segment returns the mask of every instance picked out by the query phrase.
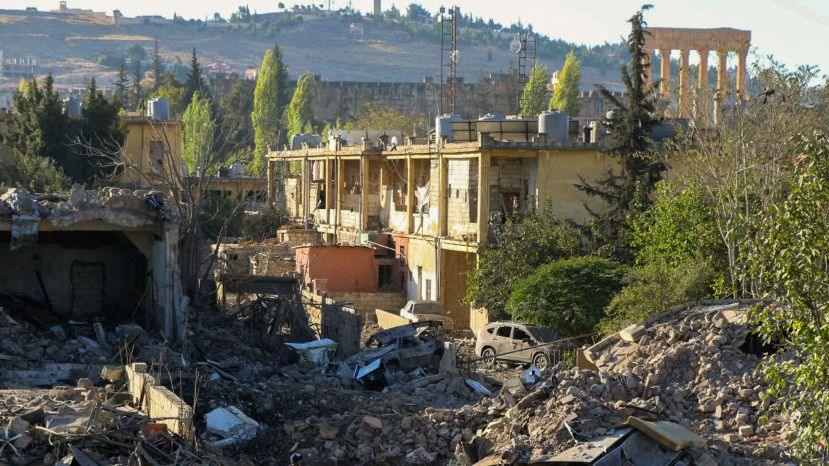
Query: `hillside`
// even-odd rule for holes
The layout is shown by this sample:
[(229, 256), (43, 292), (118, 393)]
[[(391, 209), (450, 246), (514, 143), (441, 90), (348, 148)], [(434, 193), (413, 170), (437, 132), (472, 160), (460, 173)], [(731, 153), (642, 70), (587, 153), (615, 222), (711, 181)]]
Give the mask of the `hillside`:
[[(439, 72), (439, 41), (433, 32), (417, 30), (395, 21), (381, 21), (332, 12), (277, 13), (255, 16), (246, 23), (188, 21), (157, 18), (121, 18), (117, 27), (113, 25), (112, 16), (77, 10), (61, 12), (34, 12), (14, 10), (0, 10), (0, 47), (7, 58), (22, 56), (36, 58), (40, 75), (51, 71), (61, 87), (81, 86), (93, 76), (106, 85), (116, 77), (112, 57), (121, 57), (131, 45), (140, 44), (150, 54), (155, 38), (159, 41), (161, 52), (167, 65), (188, 63), (192, 47), (196, 48), (203, 65), (213, 62), (225, 62), (235, 71), (257, 66), (265, 50), (277, 42), (283, 49), (290, 73), (294, 76), (305, 71), (321, 75), (324, 80), (384, 81), (420, 81), (425, 76), (437, 76)], [(487, 41), (473, 42), (480, 32), (465, 30), (459, 48), (459, 75), (468, 81), (475, 81), (483, 74), (506, 71), (517, 64), (517, 57), (510, 53), (506, 44), (514, 33), (503, 31), (487, 33)], [(590, 90), (596, 82), (617, 89), (620, 46), (606, 46), (602, 52), (609, 56), (597, 65), (585, 62), (583, 86)], [(561, 53), (551, 52), (539, 60), (554, 70), (561, 67), (567, 48), (566, 43), (558, 41), (557, 46), (566, 45)], [(3, 77), (0, 84), (7, 92), (17, 86), (18, 77)], [(478, 28), (486, 24), (479, 20)], [(423, 29), (430, 28), (427, 20)]]

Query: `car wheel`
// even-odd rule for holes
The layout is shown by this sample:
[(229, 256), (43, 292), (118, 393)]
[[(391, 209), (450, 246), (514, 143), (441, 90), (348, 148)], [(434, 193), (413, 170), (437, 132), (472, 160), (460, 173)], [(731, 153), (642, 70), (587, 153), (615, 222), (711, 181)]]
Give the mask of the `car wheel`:
[(534, 366), (543, 371), (549, 366), (549, 358), (546, 354), (542, 353), (538, 353), (533, 356), (532, 362)]
[(496, 359), (496, 354), (493, 348), (487, 347), (482, 350), (481, 355), (481, 359), (486, 366), (491, 367), (495, 365)]

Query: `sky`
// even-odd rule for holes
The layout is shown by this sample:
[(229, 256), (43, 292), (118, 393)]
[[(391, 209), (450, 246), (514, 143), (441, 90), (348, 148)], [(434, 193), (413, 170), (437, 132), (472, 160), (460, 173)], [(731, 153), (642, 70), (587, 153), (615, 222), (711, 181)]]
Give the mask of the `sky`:
[[(654, 8), (646, 13), (647, 24), (656, 27), (730, 27), (752, 30), (752, 58), (761, 59), (770, 54), (790, 67), (806, 64), (819, 66), (822, 74), (829, 73), (829, 0), (650, 0)], [(506, 25), (520, 20), (525, 24), (532, 24), (537, 32), (576, 43), (591, 45), (617, 41), (627, 33), (629, 25), (625, 22), (646, 0), (509, 0), (415, 0), (432, 12), (442, 5), (458, 4), (463, 12), (495, 20)], [(252, 0), (91, 0), (68, 0), (69, 7), (108, 11), (118, 7), (126, 16), (156, 14), (171, 17), (174, 12), (186, 18), (206, 18), (219, 11), (226, 18), (241, 4), (247, 4), (253, 12), (275, 12), (278, 1)], [(41, 10), (56, 9), (59, 0), (1, 0), (0, 7), (18, 9), (34, 6)], [(370, 12), (374, 0), (331, 0), (332, 8), (342, 8), (351, 3), (354, 8)], [(383, 0), (384, 10), (394, 5), (403, 10), (412, 0), (399, 1)], [(311, 3), (282, 0), (287, 6)], [(329, 0), (315, 0), (327, 6)]]

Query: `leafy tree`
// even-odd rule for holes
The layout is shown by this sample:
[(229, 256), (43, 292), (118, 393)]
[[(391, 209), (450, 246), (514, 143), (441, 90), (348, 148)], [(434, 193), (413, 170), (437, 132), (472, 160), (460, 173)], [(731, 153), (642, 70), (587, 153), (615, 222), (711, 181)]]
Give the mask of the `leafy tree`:
[(282, 60), (282, 52), (276, 44), (271, 50), (267, 51), (261, 63), (254, 93), (253, 110), (251, 115), (254, 131), (255, 153), (251, 168), (252, 172), (259, 175), (263, 174), (266, 166), (265, 159), (268, 149), (268, 145), (277, 141), (282, 136), (281, 117), (281, 109), (285, 104), (281, 99), (287, 78), (285, 67)]
[(567, 56), (563, 67), (561, 71), (557, 85), (548, 107), (562, 110), (572, 117), (578, 117), (581, 107), (580, 91), (581, 71), (581, 60), (578, 59), (573, 51), (570, 51)]
[(203, 95), (208, 95), (208, 87), (202, 75), (202, 70), (197, 58), (196, 50), (195, 46), (192, 51), (191, 64), (184, 85), (187, 91), (187, 103), (189, 103), (195, 93), (199, 91)]
[(631, 268), (626, 272), (623, 282), (624, 288), (612, 298), (606, 310), (607, 315), (598, 326), (603, 334), (615, 332), (631, 324), (640, 322), (652, 316), (665, 312), (673, 306), (686, 302), (703, 299), (711, 295), (711, 285), (715, 278), (716, 271), (710, 262), (697, 259), (687, 259), (673, 264), (662, 261), (655, 261)]
[(618, 263), (611, 260), (594, 256), (571, 257), (540, 266), (529, 276), (517, 282), (506, 305), (506, 310), (512, 319), (548, 327), (564, 336), (576, 336), (590, 333), (603, 316), (603, 311), (613, 296), (621, 287), (623, 267)]
[(213, 142), (215, 126), (212, 118), (211, 105), (209, 99), (197, 90), (182, 117), (183, 129), (183, 150), (182, 157), (190, 173), (195, 173), (199, 167), (206, 173), (212, 173), (218, 167), (212, 166), (207, 166), (210, 159), (209, 153)]
[(826, 446), (829, 439), (829, 352), (826, 345), (829, 340), (829, 316), (827, 312), (829, 301), (829, 259), (829, 138), (822, 134), (801, 138), (798, 144), (801, 154), (789, 170), (792, 176), (785, 199), (766, 210), (760, 220), (756, 239), (752, 241), (748, 259), (750, 271), (756, 279), (763, 297), (775, 301), (773, 305), (758, 307), (751, 316), (757, 330), (766, 342), (781, 343), (780, 352), (789, 356), (770, 355), (763, 362), (764, 373), (770, 385), (766, 396), (783, 398), (782, 411), (799, 414), (790, 417), (797, 431), (795, 456), (805, 463), (821, 464), (827, 459)]
[(97, 156), (96, 154), (106, 154), (116, 152), (122, 147), (127, 131), (125, 126), (119, 115), (119, 106), (117, 102), (110, 102), (97, 87), (94, 77), (87, 86), (86, 95), (82, 109), (81, 134), (78, 139), (80, 154), (86, 156), (77, 157), (78, 162), (75, 169), (66, 169), (75, 178), (88, 182), (113, 175), (110, 161)]
[(654, 113), (655, 109), (654, 88), (646, 82), (643, 60), (645, 59), (644, 44), (646, 32), (643, 11), (649, 7), (645, 6), (630, 18), (631, 30), (627, 43), (631, 59), (630, 66), (622, 65), (621, 76), (626, 88), (627, 103), (617, 99), (606, 89), (600, 86), (600, 90), (605, 99), (615, 108), (608, 124), (611, 132), (610, 142), (607, 153), (619, 160), (620, 172), (609, 172), (594, 185), (582, 179), (578, 187), (589, 195), (598, 197), (607, 203), (607, 208), (600, 211), (591, 211), (593, 218), (593, 239), (596, 244), (606, 247), (610, 253), (624, 260), (630, 260), (628, 240), (628, 217), (647, 208), (651, 191), (660, 178), (665, 166), (661, 159), (650, 150), (652, 143), (650, 136), (651, 130), (660, 122)]
[(304, 73), (299, 77), (293, 97), (289, 105), (288, 105), (286, 118), (287, 122), (287, 134), (290, 135), (306, 132), (312, 133), (314, 131), (313, 114), (313, 77), (308, 73)]
[(496, 242), (486, 245), (479, 255), (478, 266), (467, 277), (468, 290), (466, 300), (477, 307), (485, 308), (491, 320), (506, 318), (505, 306), (516, 282), (532, 273), (537, 266), (582, 253), (582, 239), (577, 229), (558, 219), (552, 212), (552, 205), (547, 203), (541, 208), (537, 208), (531, 203), (527, 208), (506, 219), (502, 225), (492, 225)]
[(406, 12), (406, 16), (408, 20), (415, 22), (428, 22), (431, 18), (430, 13), (424, 8), (420, 5), (415, 3), (410, 3), (407, 8)]
[(549, 95), (549, 87), (550, 78), (547, 69), (542, 65), (537, 65), (533, 68), (528, 81), (525, 85), (521, 99), (520, 111), (522, 115), (530, 116), (539, 114), (548, 109)]
[(155, 92), (161, 86), (162, 80), (163, 68), (163, 64), (159, 48), (158, 40), (156, 37), (154, 44), (152, 64), (153, 78), (153, 83), (152, 92)]
[(15, 154), (14, 160), (8, 160), (0, 156), (0, 185), (20, 187), (31, 192), (67, 192), (71, 184), (69, 179), (51, 158), (36, 155), (24, 154)]
[(404, 134), (422, 135), (427, 131), (428, 127), (425, 118), (421, 115), (415, 115), (405, 114), (392, 107), (375, 102), (368, 102), (361, 105), (353, 119), (345, 122), (344, 129), (359, 130), (373, 129), (380, 130), (402, 130)]
[(133, 44), (127, 49), (126, 53), (130, 63), (133, 64), (140, 62), (146, 59), (147, 54), (145, 48), (139, 44)]
[(118, 102), (123, 106), (127, 106), (129, 101), (129, 89), (126, 65), (126, 59), (122, 56), (119, 66), (115, 86), (115, 96)]
[(133, 75), (132, 92), (132, 102), (134, 110), (139, 110), (142, 106), (142, 102), (143, 96), (141, 84), (142, 74), (140, 61), (136, 61), (133, 63), (134, 69)]
[[(225, 158), (230, 157), (232, 152), (237, 152), (242, 148), (246, 156), (240, 160), (251, 161), (251, 149), (254, 140), (251, 114), (253, 107), (253, 92), (254, 88), (249, 81), (239, 81), (231, 88), (230, 92), (222, 96), (218, 103), (217, 108), (219, 117), (217, 123), (220, 129), (217, 135), (221, 135), (223, 139), (215, 144), (217, 152)], [(240, 157), (231, 157), (237, 159)]]

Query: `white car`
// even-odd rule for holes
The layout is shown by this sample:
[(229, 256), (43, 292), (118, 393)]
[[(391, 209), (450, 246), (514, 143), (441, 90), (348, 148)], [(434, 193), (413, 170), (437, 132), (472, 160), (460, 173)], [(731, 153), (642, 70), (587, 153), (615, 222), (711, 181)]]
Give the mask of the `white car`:
[(434, 301), (429, 301), (411, 300), (400, 310), (400, 316), (413, 323), (428, 321), (432, 321), (440, 323), (443, 328), (447, 330), (452, 329), (453, 325), (452, 318), (446, 314), (445, 310), (440, 302)]

